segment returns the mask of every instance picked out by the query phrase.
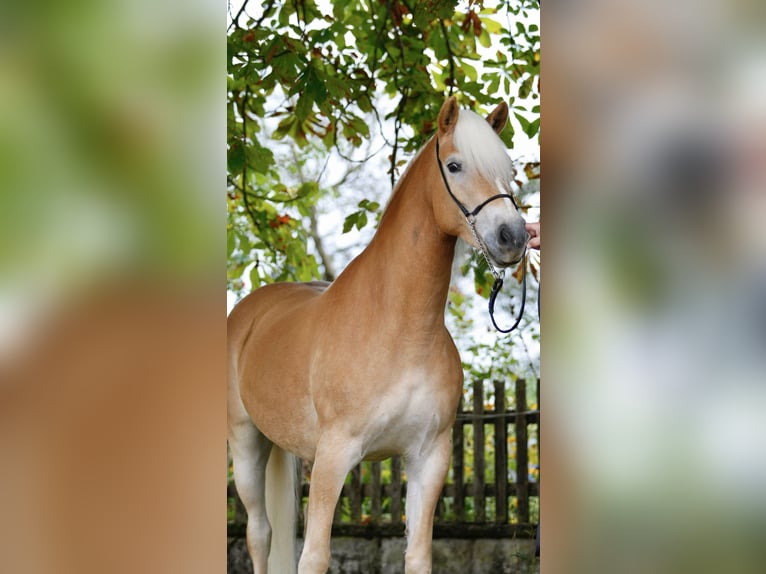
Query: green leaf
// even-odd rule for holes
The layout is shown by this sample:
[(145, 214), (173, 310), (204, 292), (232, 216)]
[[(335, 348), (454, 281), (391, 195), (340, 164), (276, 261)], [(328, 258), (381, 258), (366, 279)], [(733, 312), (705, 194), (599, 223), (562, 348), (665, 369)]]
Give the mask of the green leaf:
[(484, 27), (479, 36), (479, 43), (485, 48), (491, 48), (491, 38), (489, 33)]
[(248, 160), (248, 166), (261, 173), (267, 173), (269, 168), (275, 163), (274, 159), (273, 152), (267, 148), (263, 147), (257, 143), (252, 147), (248, 148), (247, 152)]
[(323, 81), (318, 74), (314, 66), (310, 66), (307, 70), (305, 82), (305, 93), (315, 102), (320, 106), (327, 99), (327, 90)]
[(525, 117), (518, 113), (514, 112), (514, 114), (517, 120), (521, 126), (522, 130), (526, 133), (529, 128), (530, 124), (530, 121), (525, 118)]
[(360, 212), (354, 212), (345, 218), (343, 228), (343, 234), (348, 233), (355, 225)]
[(301, 184), (298, 189), (298, 195), (304, 198), (309, 199), (313, 195), (317, 193), (319, 189), (318, 182), (312, 181), (310, 182), (306, 182)]
[(525, 131), (526, 135), (531, 139), (539, 132), (540, 124), (540, 118), (538, 118), (531, 122)]
[(347, 5), (345, 2), (334, 2), (333, 11), (333, 15), (335, 19), (342, 22), (345, 18), (346, 9)]
[(253, 289), (257, 288), (261, 285), (262, 281), (261, 280), (261, 276), (258, 265), (254, 265), (251, 270), (249, 275), (251, 284)]
[(365, 137), (369, 137), (369, 127), (365, 120), (357, 116), (353, 116), (349, 123), (350, 127), (358, 133)]
[(322, 141), (326, 148), (332, 147), (335, 143), (335, 124), (331, 122), (329, 126), (328, 126), (326, 134), (323, 136)]
[(241, 142), (235, 140), (230, 145), (227, 156), (227, 165), (229, 173), (240, 174), (245, 166), (245, 149)]
[(295, 107), (295, 113), (299, 120), (302, 121), (306, 120), (311, 113), (313, 108), (313, 101), (310, 96), (308, 91), (303, 91), (301, 94)]
[(476, 68), (465, 62), (463, 62), (461, 66), (462, 69), (468, 78), (473, 81), (478, 81), (478, 74)]
[(274, 139), (283, 139), (286, 135), (292, 131), (295, 125), (298, 120), (295, 116), (289, 115), (284, 118), (278, 125), (277, 128), (273, 134)]
[(496, 34), (502, 31), (502, 25), (494, 20), (488, 17), (483, 17), (483, 15), (480, 19), (483, 25), (483, 29), (487, 30), (491, 34)]
[(513, 149), (513, 140), (515, 133), (515, 131), (512, 123), (509, 123), (501, 133), (500, 136), (501, 139), (509, 149)]
[(530, 75), (524, 80), (519, 88), (518, 94), (521, 99), (527, 98), (531, 92), (533, 85), (533, 83), (535, 76)]
[[(336, 99), (340, 99), (346, 97), (348, 90), (348, 84), (334, 76), (328, 76), (324, 84), (329, 96)], [(369, 102), (369, 97), (366, 98)]]
[(373, 110), (373, 105), (369, 95), (363, 93), (356, 102), (361, 111), (365, 113), (371, 113)]
[(233, 253), (236, 246), (236, 239), (234, 230), (235, 229), (231, 228), (227, 230), (227, 257), (231, 257), (232, 253)]

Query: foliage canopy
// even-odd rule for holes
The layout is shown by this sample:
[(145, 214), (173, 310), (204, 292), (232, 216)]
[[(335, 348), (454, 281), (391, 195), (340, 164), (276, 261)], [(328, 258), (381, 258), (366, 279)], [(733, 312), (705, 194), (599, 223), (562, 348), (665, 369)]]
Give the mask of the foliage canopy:
[[(245, 0), (238, 8), (231, 6), (227, 46), (228, 242), (228, 288), (236, 292), (242, 290), (246, 271), (253, 287), (272, 281), (332, 278), (328, 261), (318, 261), (314, 253), (323, 251), (316, 227), (316, 202), (332, 190), (324, 188), (321, 178), (301, 178), (298, 184), (286, 182), (284, 168), (273, 151), (281, 139), (300, 149), (301, 155), (325, 157), (332, 152), (346, 159), (378, 132), (389, 150), (389, 174), (393, 185), (402, 154), (416, 150), (434, 133), (436, 116), (446, 96), (455, 93), (463, 106), (483, 111), (504, 97), (515, 110), (515, 125), (531, 138), (539, 134), (539, 105), (527, 105), (539, 95), (540, 38), (538, 26), (530, 22), (529, 13), (539, 9), (539, 0), (505, 0), (492, 5), (482, 0), (429, 0), (423, 1), (379, 0), (263, 2), (259, 12)], [(367, 226), (369, 213), (377, 213), (380, 204), (368, 198), (346, 219), (345, 230)], [(513, 125), (504, 130), (503, 139), (510, 146), (513, 136)], [(385, 137), (383, 126), (393, 123), (393, 137)]]

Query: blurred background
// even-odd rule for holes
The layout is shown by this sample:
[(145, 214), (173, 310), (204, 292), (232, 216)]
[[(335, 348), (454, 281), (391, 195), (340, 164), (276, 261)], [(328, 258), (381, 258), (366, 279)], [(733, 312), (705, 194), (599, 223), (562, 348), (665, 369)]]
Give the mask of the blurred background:
[(225, 513), (221, 492), (225, 483), (225, 410), (224, 393), (225, 299), (223, 294), (225, 210), (221, 203), (225, 163), (224, 53), (225, 6), (213, 1), (76, 0), (72, 2), (4, 2), (0, 12), (0, 462), (0, 570), (4, 572), (209, 572), (225, 562)]
[[(209, 0), (77, 2), (5, 3), (0, 20), (0, 502), (0, 569), (5, 572), (192, 572), (225, 569), (223, 348), (225, 344), (223, 278), (226, 213), (221, 200), (225, 163), (225, 7)], [(542, 399), (542, 564), (543, 572), (761, 572), (766, 528), (766, 344), (766, 135), (766, 14), (761, 1), (547, 0), (542, 10), (542, 146), (546, 276), (543, 294)]]
[(542, 572), (754, 572), (762, 570), (766, 519), (766, 236), (766, 51), (763, 2), (676, 2), (587, 0), (577, 3), (548, 1), (543, 4), (542, 152), (547, 264), (543, 300), (542, 423), (545, 440), (541, 456)]

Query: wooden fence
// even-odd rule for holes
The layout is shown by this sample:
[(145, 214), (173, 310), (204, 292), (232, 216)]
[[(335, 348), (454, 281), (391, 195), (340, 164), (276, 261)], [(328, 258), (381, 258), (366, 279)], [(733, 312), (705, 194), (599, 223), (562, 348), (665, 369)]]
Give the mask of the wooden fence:
[[(471, 387), (470, 409), (461, 403), (453, 430), (453, 452), (449, 473), (437, 507), (434, 528), (434, 537), (472, 538), (534, 537), (539, 509), (539, 491), (537, 479), (539, 475), (539, 380), (528, 384), (526, 380), (519, 379), (507, 386), (503, 381), (494, 381), (491, 388), (485, 388), (485, 381), (474, 381)], [(394, 457), (384, 462), (363, 462), (349, 473), (335, 513), (333, 534), (337, 536), (356, 536), (370, 538), (402, 535), (404, 531), (406, 473), (400, 458)], [(228, 492), (234, 511), (230, 513), (229, 536), (244, 536), (244, 512), (231, 483)], [(309, 491), (308, 464), (301, 469), (301, 514), (306, 506)]]

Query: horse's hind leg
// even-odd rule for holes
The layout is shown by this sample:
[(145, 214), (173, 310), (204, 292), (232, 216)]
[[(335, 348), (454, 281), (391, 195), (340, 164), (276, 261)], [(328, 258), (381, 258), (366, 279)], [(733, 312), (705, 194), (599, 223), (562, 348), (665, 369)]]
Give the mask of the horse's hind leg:
[(235, 486), (247, 512), (247, 545), (253, 564), (254, 574), (267, 574), (267, 565), (271, 541), (271, 527), (267, 518), (265, 500), (265, 479), (266, 467), (272, 444), (255, 426), (246, 415), (239, 417), (230, 408), (228, 438), (233, 460)]

